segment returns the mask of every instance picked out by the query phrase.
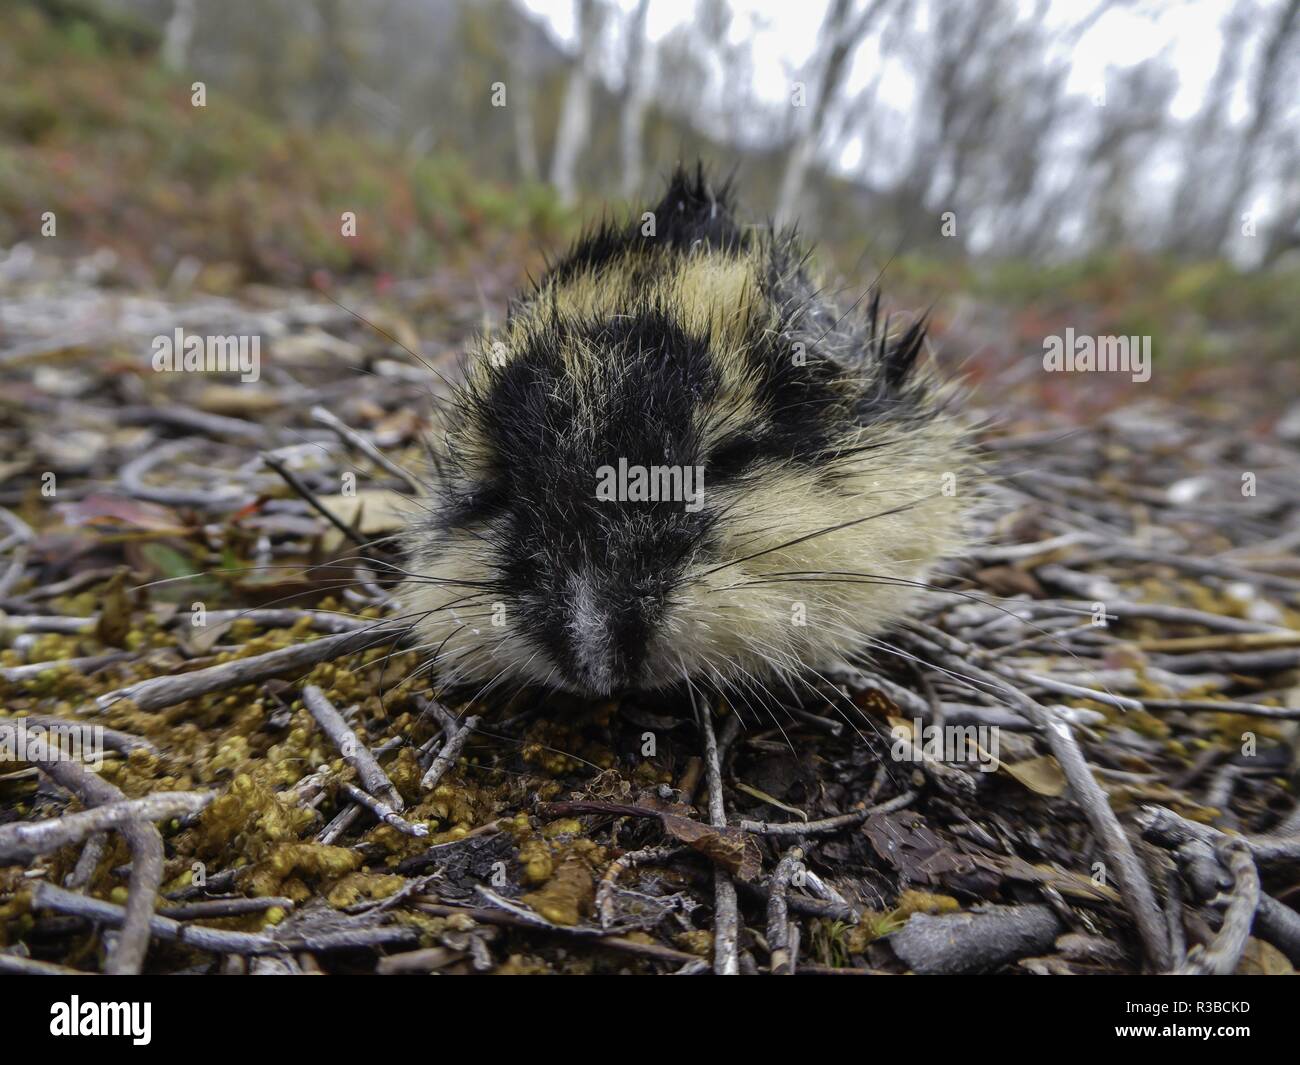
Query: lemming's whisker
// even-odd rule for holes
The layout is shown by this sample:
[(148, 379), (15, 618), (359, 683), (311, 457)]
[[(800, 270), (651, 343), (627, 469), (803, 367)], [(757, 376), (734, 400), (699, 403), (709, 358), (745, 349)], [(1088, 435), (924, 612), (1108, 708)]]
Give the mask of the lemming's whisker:
[(752, 554), (738, 558), (704, 571), (699, 576), (704, 577), (765, 555), (797, 545), (801, 543), (876, 519), (907, 511), (937, 496), (932, 494), (885, 510), (829, 526)]

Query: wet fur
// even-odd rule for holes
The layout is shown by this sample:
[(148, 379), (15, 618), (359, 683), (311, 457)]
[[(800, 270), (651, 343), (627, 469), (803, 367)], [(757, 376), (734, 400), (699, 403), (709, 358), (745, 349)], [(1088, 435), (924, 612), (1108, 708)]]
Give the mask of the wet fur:
[[(656, 233), (644, 235), (644, 215), (591, 231), (512, 307), (503, 328), (478, 340), (430, 443), (434, 458), (429, 499), (410, 529), (404, 608), (417, 616), (420, 642), (441, 682), (537, 682), (599, 696), (625, 688), (656, 688), (695, 676), (717, 683), (752, 681), (843, 660), (909, 608), (919, 583), (938, 559), (961, 550), (971, 468), (962, 432), (921, 358), (924, 324), (891, 333), (875, 295), (863, 311), (847, 313), (817, 289), (798, 236), (735, 223), (729, 188), (678, 169), (653, 213)], [(608, 502), (595, 498), (597, 470), (622, 458), (633, 464), (704, 467), (704, 507), (692, 515), (678, 502)]]

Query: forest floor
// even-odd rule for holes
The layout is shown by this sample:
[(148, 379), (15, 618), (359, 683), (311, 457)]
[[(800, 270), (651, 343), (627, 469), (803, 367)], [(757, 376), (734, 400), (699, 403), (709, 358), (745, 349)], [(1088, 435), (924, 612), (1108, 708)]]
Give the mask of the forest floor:
[[(389, 537), (408, 513), (434, 374), (452, 370), (457, 343), (508, 295), (516, 275), (452, 272), (340, 301), (302, 290), (249, 286), (228, 297), (105, 286), (96, 256), (68, 264), (13, 252), (0, 273), (0, 971), (661, 972), (708, 970), (906, 972), (1291, 972), (1300, 961), (1300, 561), (1300, 425), (1284, 404), (1295, 368), (1211, 367), (1140, 396), (1046, 392), (1012, 359), (969, 366), (993, 486), (985, 543), (945, 569), (919, 618), (858, 666), (814, 678), (777, 707), (734, 696), (645, 695), (600, 705), (533, 690), (486, 697), (438, 689), (402, 640), (388, 568), (401, 562)], [(150, 343), (180, 326), (189, 334), (260, 336), (260, 377), (153, 371)], [(948, 326), (946, 345), (980, 347), (983, 312)], [(80, 741), (95, 771), (60, 755)], [(955, 756), (933, 734), (973, 743)]]

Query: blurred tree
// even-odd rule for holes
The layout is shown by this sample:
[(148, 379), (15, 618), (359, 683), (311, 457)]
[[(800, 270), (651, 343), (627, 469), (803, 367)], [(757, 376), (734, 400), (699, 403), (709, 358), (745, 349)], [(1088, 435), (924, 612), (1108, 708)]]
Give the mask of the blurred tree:
[(632, 198), (640, 188), (643, 178), (642, 142), (645, 110), (648, 102), (648, 86), (646, 24), (650, 0), (639, 0), (636, 9), (628, 21), (627, 32), (628, 38), (624, 64), (625, 76), (620, 123), (621, 191), (625, 198)]
[(820, 30), (817, 51), (810, 65), (811, 73), (799, 104), (801, 118), (797, 125), (794, 141), (788, 148), (788, 155), (777, 203), (776, 218), (783, 225), (793, 220), (808, 168), (827, 123), (827, 117), (840, 92), (851, 56), (874, 20), (888, 9), (891, 0), (869, 0), (863, 10), (855, 14), (853, 0), (832, 0)]
[(577, 163), (590, 134), (591, 84), (600, 24), (600, 14), (596, 0), (576, 0), (578, 33), (577, 52), (572, 61), (552, 159), (551, 181), (562, 204), (570, 205), (576, 202), (578, 192), (576, 178)]

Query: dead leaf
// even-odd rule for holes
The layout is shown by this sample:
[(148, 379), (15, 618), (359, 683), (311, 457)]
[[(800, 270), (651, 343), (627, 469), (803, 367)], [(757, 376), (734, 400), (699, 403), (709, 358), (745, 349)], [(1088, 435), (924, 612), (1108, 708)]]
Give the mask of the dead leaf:
[[(348, 495), (340, 494), (320, 497), (320, 501), (326, 508), (343, 522), (367, 537), (398, 531), (408, 524), (411, 504), (409, 497), (397, 492), (383, 489), (368, 489)], [(343, 543), (343, 534), (334, 528), (324, 538), (325, 549), (334, 550)]]
[(756, 842), (751, 835), (737, 828), (710, 826), (676, 814), (664, 813), (660, 816), (665, 831), (674, 838), (704, 855), (744, 881), (754, 881), (761, 871), (761, 855)]
[(1237, 975), (1296, 975), (1296, 970), (1284, 954), (1274, 946), (1260, 939), (1249, 937), (1235, 973)]
[(1020, 783), (1037, 794), (1049, 797), (1059, 796), (1066, 790), (1067, 780), (1059, 763), (1053, 755), (1044, 755), (1013, 764), (1001, 762), (999, 766)]

